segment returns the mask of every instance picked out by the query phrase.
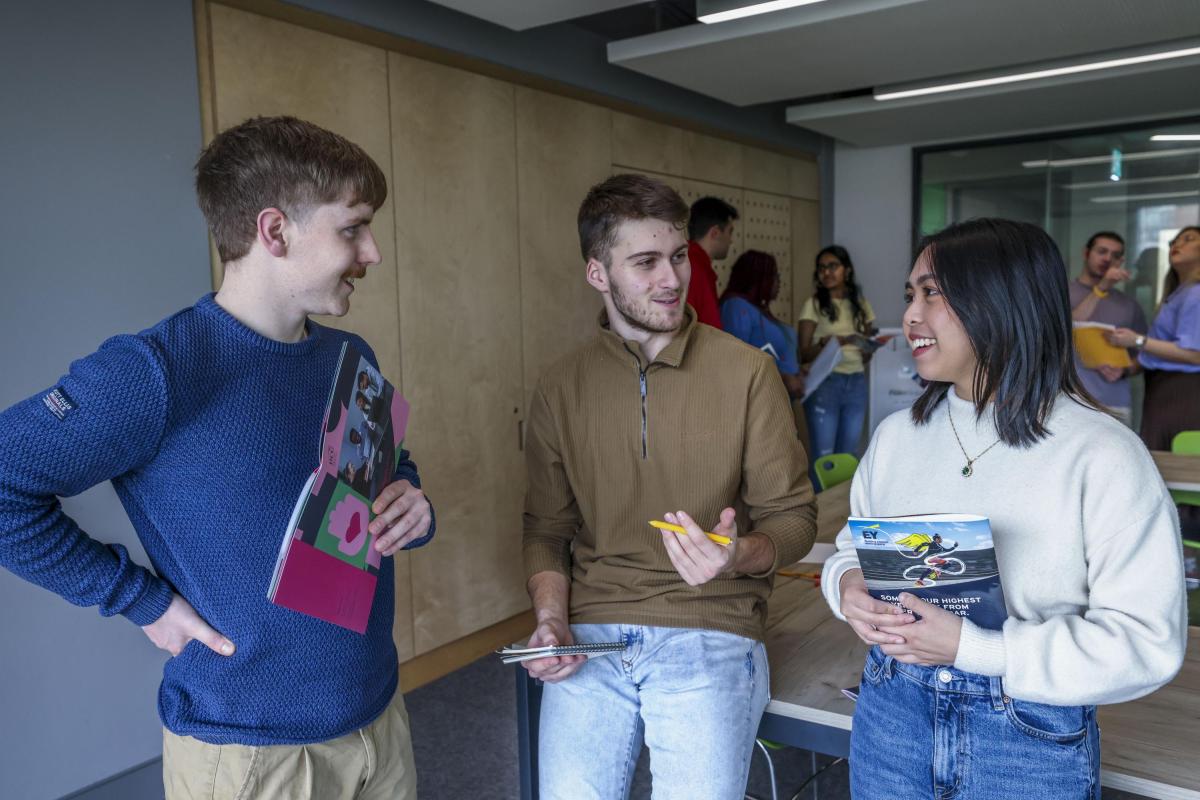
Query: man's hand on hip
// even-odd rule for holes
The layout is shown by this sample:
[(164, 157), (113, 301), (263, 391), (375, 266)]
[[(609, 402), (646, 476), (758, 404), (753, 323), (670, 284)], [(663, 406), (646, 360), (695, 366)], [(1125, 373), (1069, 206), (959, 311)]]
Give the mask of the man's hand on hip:
[(159, 648), (167, 651), (173, 656), (179, 655), (190, 641), (196, 640), (220, 655), (229, 656), (235, 652), (234, 644), (207, 624), (181, 595), (175, 594), (166, 612), (155, 622), (142, 628), (149, 639)]

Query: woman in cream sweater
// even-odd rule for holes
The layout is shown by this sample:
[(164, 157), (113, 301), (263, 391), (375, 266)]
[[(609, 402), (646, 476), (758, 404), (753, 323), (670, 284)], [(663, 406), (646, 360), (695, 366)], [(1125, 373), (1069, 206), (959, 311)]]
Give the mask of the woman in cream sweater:
[(1035, 225), (985, 218), (953, 226), (925, 240), (907, 281), (904, 329), (927, 390), (910, 411), (895, 413), (879, 426), (853, 482), (850, 509), (855, 516), (894, 516), (938, 512), (972, 513), (989, 517), (1008, 611), (1002, 630), (989, 630), (905, 593), (900, 598), (915, 615), (868, 596), (848, 528), (838, 536), (838, 552), (826, 563), (821, 585), (832, 610), (871, 645), (855, 715), (851, 748), (851, 781), (854, 798), (1023, 798), (1099, 798), (1099, 741), (1094, 706), (1137, 698), (1170, 681), (1182, 663), (1187, 637), (1179, 530), (1175, 507), (1145, 447), (1131, 431), (1097, 408), (1074, 373), (1065, 267), (1051, 238)]

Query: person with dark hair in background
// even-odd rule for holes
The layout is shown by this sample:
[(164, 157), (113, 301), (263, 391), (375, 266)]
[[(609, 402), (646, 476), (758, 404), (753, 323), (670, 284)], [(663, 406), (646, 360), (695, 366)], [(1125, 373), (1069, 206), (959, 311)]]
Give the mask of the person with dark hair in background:
[(726, 258), (731, 247), (735, 221), (739, 217), (737, 209), (720, 198), (708, 196), (699, 199), (691, 205), (688, 221), (688, 256), (691, 266), (691, 279), (688, 285), (686, 302), (696, 310), (698, 321), (720, 329), (722, 324), (717, 297), (717, 277), (712, 263)]
[(810, 454), (813, 460), (835, 452), (857, 454), (867, 410), (867, 385), (864, 371), (866, 358), (855, 337), (871, 335), (874, 331), (875, 314), (854, 277), (854, 266), (847, 250), (836, 244), (820, 250), (815, 259), (814, 295), (805, 302), (799, 313), (799, 345), (801, 358), (806, 362), (815, 359), (830, 338), (836, 336), (841, 345), (842, 360), (804, 403), (813, 448)]
[[(415, 769), (392, 632), (395, 599), (393, 558), (383, 559), (367, 631), (360, 634), (270, 603), (266, 592), (293, 506), (311, 472), (332, 378), (348, 342), (375, 366), (373, 350), (358, 336), (316, 323), (311, 315), (345, 316), (357, 283), (382, 259), (369, 225), (388, 195), (384, 174), (365, 151), (337, 134), (293, 117), (257, 117), (220, 132), (202, 152), (196, 166), (196, 192), (225, 270), (220, 289), (140, 333), (113, 337), (71, 367), (59, 384), (0, 413), (0, 565), (79, 606), (98, 606), (102, 616), (123, 615), (172, 658), (165, 662), (157, 699), (163, 730), (163, 781), (167, 800), (252, 793), (257, 797), (394, 799), (416, 797)], [(433, 533), (432, 508), (422, 492), (415, 464), (403, 452), (396, 475), (374, 503), (370, 545), (384, 557), (427, 542)], [(65, 514), (58, 500), (110, 479), (155, 570), (134, 562), (125, 548), (93, 538)], [(358, 469), (343, 474), (363, 486)]]
[(1200, 292), (1200, 226), (1186, 226), (1174, 237), (1169, 246), (1170, 271), (1165, 279), (1162, 303), (1146, 336), (1128, 327), (1118, 328), (1109, 334), (1111, 344), (1139, 349), (1138, 361), (1146, 371), (1146, 387), (1141, 426), (1141, 438), (1151, 450), (1170, 450), (1172, 440), (1177, 433), (1187, 430), (1200, 430)]
[[(1125, 243), (1119, 234), (1108, 230), (1092, 234), (1083, 250), (1084, 264), (1079, 276), (1068, 285), (1073, 320), (1098, 322), (1120, 327), (1127, 327), (1142, 333), (1146, 332), (1146, 320), (1141, 308), (1133, 298), (1114, 288), (1115, 284), (1128, 280), (1132, 276), (1124, 269)], [(1138, 366), (1124, 367), (1102, 365), (1094, 369), (1086, 369), (1076, 354), (1076, 369), (1087, 392), (1119, 416), (1126, 425), (1132, 425), (1132, 397), (1129, 376), (1138, 370)]]
[(958, 799), (1025, 798), (1029, 800), (1100, 797), (1100, 757), (1095, 705), (1133, 700), (1169, 682), (1181, 666), (1188, 641), (1181, 550), (1175, 507), (1151, 456), (1136, 435), (1104, 411), (1083, 387), (1075, 371), (1066, 271), (1054, 241), (1035, 225), (998, 219), (981, 219), (957, 224), (923, 240), (905, 286), (904, 330), (926, 390), (911, 409), (894, 413), (879, 424), (851, 486), (851, 515), (877, 517), (942, 511), (983, 515), (990, 522), (1008, 614), (1000, 630), (988, 629), (906, 592), (898, 596), (905, 609), (869, 596), (848, 526), (837, 536), (837, 550), (822, 569), (821, 588), (832, 610), (870, 646), (850, 736), (851, 791), (856, 800), (940, 796), (951, 788)]
[(720, 299), (721, 323), (725, 331), (772, 356), (791, 396), (803, 395), (803, 380), (799, 366), (796, 333), (790, 326), (779, 321), (770, 310), (770, 303), (779, 295), (780, 279), (776, 260), (772, 255), (760, 251), (750, 250), (741, 254), (732, 267), (728, 284)]
[[(586, 278), (605, 305), (597, 335), (544, 372), (533, 393), (525, 448), (528, 471), (523, 547), (526, 575), (537, 623), (529, 647), (621, 641), (627, 646), (620, 654), (597, 657), (553, 656), (524, 662), (531, 675), (544, 681), (538, 741), (539, 794), (544, 800), (625, 799), (643, 739), (650, 750), (654, 797), (696, 800), (741, 800), (757, 730), (770, 693), (764, 644), (767, 601), (776, 569), (805, 555), (815, 538), (815, 504), (800, 443), (781, 432), (792, 428), (792, 416), (773, 359), (698, 321), (694, 310), (683, 302), (691, 272), (683, 230), (688, 207), (672, 188), (643, 175), (617, 175), (591, 188), (580, 207), (578, 225)], [(653, 531), (650, 519), (679, 525), (685, 533)], [(705, 530), (730, 538), (728, 545), (709, 540)]]
[[(728, 333), (772, 356), (786, 388), (793, 401), (803, 397), (804, 379), (799, 362), (796, 332), (792, 327), (777, 319), (770, 309), (770, 304), (778, 296), (780, 285), (778, 266), (775, 257), (762, 251), (748, 250), (740, 255), (733, 265), (727, 286), (720, 299), (722, 328)], [(793, 410), (797, 417), (797, 432), (807, 453), (810, 446), (801, 403), (793, 402)]]

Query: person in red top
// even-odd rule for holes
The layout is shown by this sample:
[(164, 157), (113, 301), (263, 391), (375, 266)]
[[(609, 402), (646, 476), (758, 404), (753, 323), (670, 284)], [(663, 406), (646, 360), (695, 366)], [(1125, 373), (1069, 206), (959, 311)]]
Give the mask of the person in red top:
[(687, 303), (695, 309), (699, 321), (722, 330), (718, 300), (717, 277), (712, 265), (712, 261), (726, 259), (732, 242), (734, 223), (738, 218), (738, 212), (733, 206), (719, 198), (708, 196), (699, 199), (691, 206), (688, 227), (689, 240), (688, 253), (692, 273), (687, 295)]

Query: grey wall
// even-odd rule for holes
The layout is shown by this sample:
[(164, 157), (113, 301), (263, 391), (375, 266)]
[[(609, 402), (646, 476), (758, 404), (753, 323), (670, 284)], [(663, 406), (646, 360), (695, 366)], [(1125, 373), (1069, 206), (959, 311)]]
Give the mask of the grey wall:
[(854, 261), (860, 284), (873, 307), (881, 326), (898, 326), (903, 312), (903, 285), (911, 257), (912, 183), (912, 148), (906, 145), (871, 148), (859, 148), (839, 143), (836, 148), (834, 167), (837, 192), (833, 200), (833, 229), (836, 242), (846, 247)]
[[(118, 5), (78, 2), (0, 3), (0, 95), (4, 107), (0, 144), (0, 408), (53, 384), (73, 359), (91, 352), (106, 336), (145, 327), (209, 290), (210, 280), (204, 224), (192, 196), (189, 172), (201, 142), (191, 3), (187, 0), (124, 0)], [(164, 657), (124, 618), (102, 619), (94, 609), (80, 609), (0, 569), (0, 798), (55, 798), (157, 756), (162, 742), (155, 700)], [(111, 488), (107, 484), (65, 502), (65, 507), (95, 538), (127, 544), (142, 564), (146, 559)]]

